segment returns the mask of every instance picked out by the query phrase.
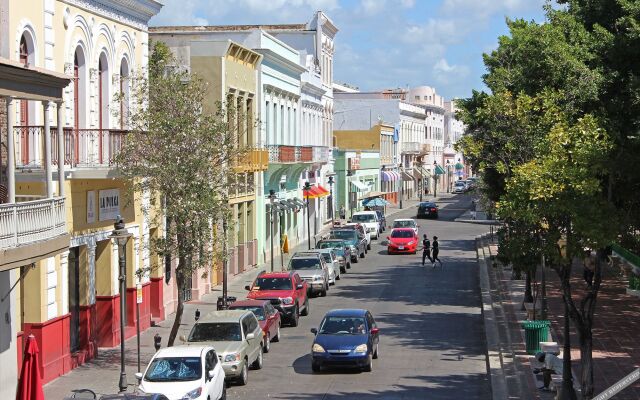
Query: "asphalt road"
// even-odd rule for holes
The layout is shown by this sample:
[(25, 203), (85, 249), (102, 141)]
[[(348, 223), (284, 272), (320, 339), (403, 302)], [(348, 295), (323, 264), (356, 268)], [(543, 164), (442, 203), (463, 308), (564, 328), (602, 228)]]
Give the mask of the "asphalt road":
[[(282, 329), (281, 343), (273, 343), (271, 352), (265, 355), (265, 367), (259, 371), (250, 371), (248, 386), (231, 386), (228, 391), (228, 399), (259, 400), (269, 399), (326, 400), (342, 399), (357, 400), (392, 399), (490, 399), (490, 385), (487, 378), (485, 356), (486, 348), (482, 318), (474, 240), (475, 236), (486, 231), (486, 226), (452, 221), (470, 207), (470, 197), (461, 195), (440, 203), (440, 219), (420, 221), (420, 234), (437, 235), (440, 240), (440, 257), (444, 263), (444, 268), (422, 267), (420, 255), (387, 255), (382, 240), (374, 243), (366, 258), (352, 268), (329, 292), (327, 297), (312, 299), (310, 316), (301, 318), (299, 327)], [(381, 330), (380, 356), (370, 373), (341, 370), (312, 373), (309, 353), (313, 337), (309, 328), (317, 327), (326, 312), (336, 308), (367, 308), (372, 312)], [(416, 207), (399, 212), (389, 219), (415, 217)]]

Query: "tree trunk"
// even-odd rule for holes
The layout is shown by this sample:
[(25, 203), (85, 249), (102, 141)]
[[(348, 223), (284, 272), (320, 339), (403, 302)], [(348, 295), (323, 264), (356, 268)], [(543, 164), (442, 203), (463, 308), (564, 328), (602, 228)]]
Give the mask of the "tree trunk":
[(525, 290), (524, 297), (524, 302), (531, 303), (534, 301), (532, 293), (532, 273), (530, 269), (527, 269), (526, 272)]
[(563, 380), (561, 389), (558, 396), (559, 400), (578, 400), (573, 386), (573, 381), (571, 365), (571, 361), (570, 330), (570, 323), (569, 308), (567, 303), (567, 299), (565, 299), (564, 316), (564, 335), (563, 358)]
[(579, 339), (580, 343), (581, 363), (581, 367), (582, 371), (581, 376), (581, 382), (582, 398), (586, 400), (591, 399), (593, 396), (594, 391), (593, 378), (593, 361), (592, 354), (593, 344), (592, 339), (591, 326), (585, 326), (583, 330), (581, 330)]
[[(184, 284), (184, 280), (183, 275), (181, 269), (176, 268), (176, 284), (178, 288), (178, 300), (175, 318), (172, 327), (167, 345), (167, 347), (172, 347), (174, 344), (181, 322), (184, 307), (183, 303), (183, 299), (182, 292)], [(182, 259), (179, 260), (179, 266), (184, 265)]]

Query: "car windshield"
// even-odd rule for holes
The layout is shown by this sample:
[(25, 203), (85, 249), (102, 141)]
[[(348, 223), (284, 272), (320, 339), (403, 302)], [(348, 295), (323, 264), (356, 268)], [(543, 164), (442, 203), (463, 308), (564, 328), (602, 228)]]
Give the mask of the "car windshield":
[(323, 249), (328, 249), (326, 248), (333, 249), (338, 249), (344, 247), (345, 247), (345, 243), (341, 241), (330, 241), (328, 242), (321, 242), (318, 244), (318, 248)]
[(344, 334), (350, 334), (354, 335), (365, 334), (366, 331), (365, 326), (364, 319), (360, 317), (351, 317), (329, 316), (322, 321), (319, 333), (322, 334), (333, 334), (337, 335)]
[(321, 269), (320, 261), (316, 258), (295, 258), (290, 260), (289, 266), (291, 270), (306, 270)]
[(464, 186), (465, 184), (464, 182), (460, 181), (459, 181), (455, 183), (455, 186)]
[(257, 278), (252, 289), (255, 290), (288, 290), (292, 289), (292, 283), (290, 278)]
[(433, 208), (436, 206), (432, 203), (423, 203), (419, 205), (421, 206), (419, 207), (424, 208)]
[(236, 322), (230, 322), (226, 323), (197, 323), (192, 329), (188, 339), (189, 342), (230, 341), (241, 341), (241, 336), (240, 325)]
[(411, 238), (415, 235), (414, 234), (412, 231), (400, 230), (394, 230), (393, 232), (392, 230), (391, 237), (394, 238)]
[(332, 231), (330, 235), (335, 238), (351, 240), (356, 240), (357, 238), (357, 233), (354, 231), (340, 230), (338, 231)]
[(330, 253), (322, 253), (323, 257), (326, 262), (332, 262), (332, 258)]
[(352, 221), (355, 222), (375, 222), (375, 216), (371, 214), (363, 214), (357, 215), (357, 214), (352, 216)]
[(265, 318), (264, 309), (260, 306), (233, 306), (229, 308), (231, 309), (242, 310), (248, 310), (253, 312), (259, 321), (261, 321), (265, 320)]
[(192, 381), (200, 379), (202, 375), (202, 367), (200, 357), (163, 357), (161, 358), (156, 358), (152, 361), (147, 370), (144, 379), (151, 382), (165, 382), (188, 381)]
[(415, 225), (414, 221), (406, 220), (402, 221), (394, 221), (394, 225), (392, 225), (396, 228), (413, 228), (416, 226)]

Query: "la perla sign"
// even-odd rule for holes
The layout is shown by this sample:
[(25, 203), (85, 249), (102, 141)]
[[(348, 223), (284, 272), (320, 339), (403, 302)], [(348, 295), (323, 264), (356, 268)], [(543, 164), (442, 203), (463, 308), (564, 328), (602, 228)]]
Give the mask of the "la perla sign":
[(120, 196), (119, 189), (110, 189), (106, 190), (99, 190), (99, 220), (102, 221), (111, 220), (115, 220), (118, 215), (120, 215), (120, 209), (119, 204)]

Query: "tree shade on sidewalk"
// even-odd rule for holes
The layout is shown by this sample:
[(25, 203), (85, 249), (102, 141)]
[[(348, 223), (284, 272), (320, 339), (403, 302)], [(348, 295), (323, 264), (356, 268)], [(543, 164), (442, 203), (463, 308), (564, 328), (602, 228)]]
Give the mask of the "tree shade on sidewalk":
[(23, 362), (16, 396), (16, 400), (44, 400), (44, 396), (40, 371), (38, 365), (39, 349), (34, 335), (29, 335), (26, 342)]

